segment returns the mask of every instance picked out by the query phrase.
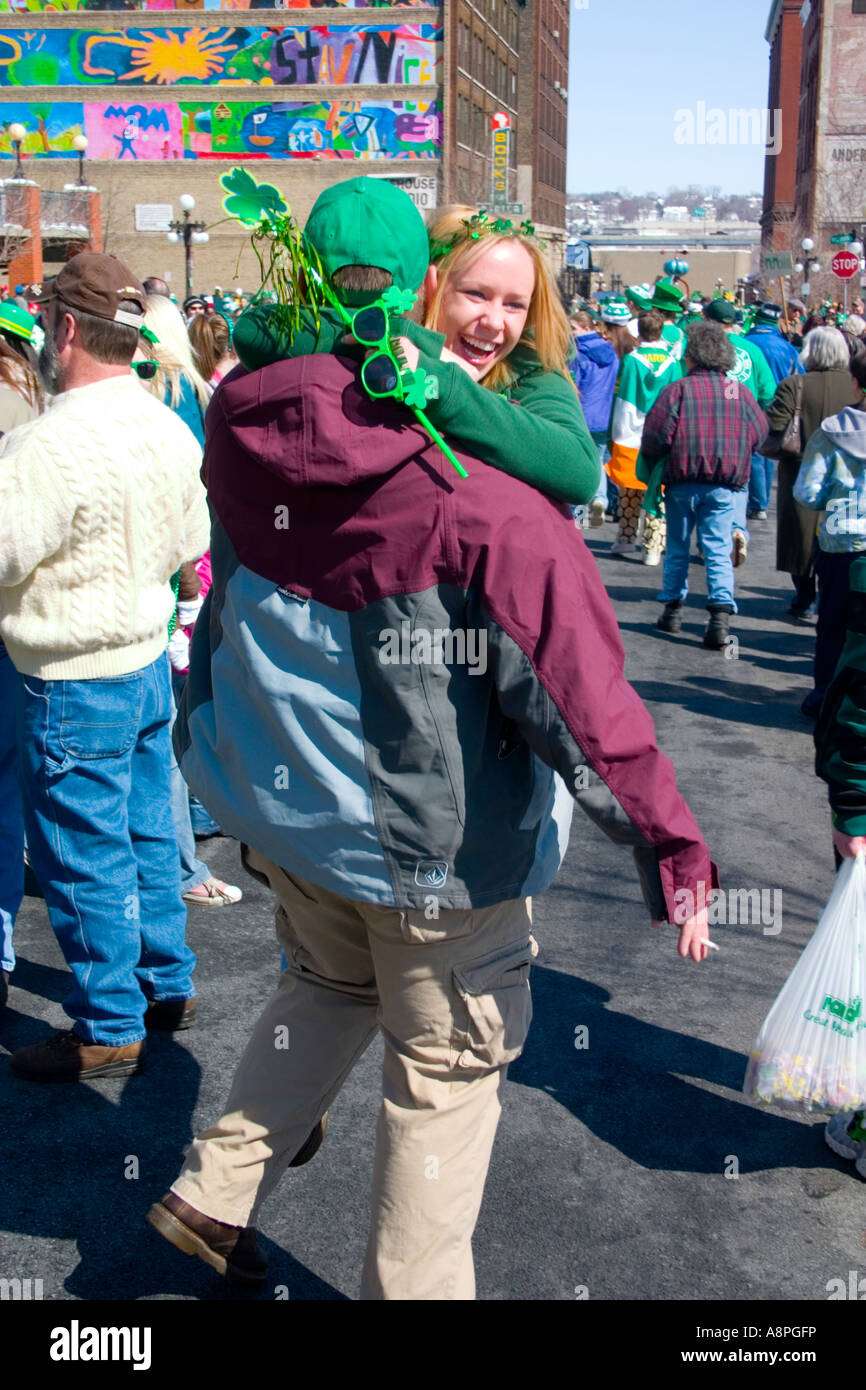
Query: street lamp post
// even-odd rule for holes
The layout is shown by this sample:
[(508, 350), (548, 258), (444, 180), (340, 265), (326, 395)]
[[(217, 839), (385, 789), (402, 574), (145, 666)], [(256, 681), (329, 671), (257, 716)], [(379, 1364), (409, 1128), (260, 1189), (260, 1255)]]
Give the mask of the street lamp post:
[(189, 194), (182, 194), (177, 201), (183, 213), (183, 220), (172, 220), (169, 224), (168, 240), (173, 243), (182, 242), (185, 249), (185, 298), (189, 298), (192, 292), (192, 274), (193, 266), (192, 243), (204, 244), (210, 241), (205, 222), (191, 221), (190, 215), (195, 207), (195, 198)]
[(8, 133), (14, 149), (16, 157), (16, 167), (13, 177), (16, 179), (22, 179), (24, 175), (21, 162), (21, 146), (27, 134), (25, 126), (17, 122), (13, 122), (8, 128)]
[[(855, 238), (848, 246), (848, 250), (860, 260), (863, 255), (863, 243)], [(844, 311), (847, 316), (848, 309), (848, 280), (844, 280)]]
[(84, 159), (88, 144), (88, 138), (82, 133), (78, 133), (73, 139), (73, 147), (78, 153), (79, 160), (78, 177), (78, 182), (79, 186), (85, 186), (84, 171)]
[(804, 253), (804, 259), (803, 272), (805, 277), (801, 287), (801, 293), (804, 299), (811, 293), (811, 286), (809, 280), (810, 273), (814, 271), (819, 272), (821, 268), (819, 261), (811, 256), (815, 244), (813, 238), (807, 237), (802, 239), (801, 246)]

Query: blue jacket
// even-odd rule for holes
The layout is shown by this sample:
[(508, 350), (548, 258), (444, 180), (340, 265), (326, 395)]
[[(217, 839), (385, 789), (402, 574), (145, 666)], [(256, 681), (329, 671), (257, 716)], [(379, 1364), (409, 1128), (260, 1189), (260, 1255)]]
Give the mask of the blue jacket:
[(761, 350), (766, 358), (777, 384), (786, 377), (795, 374), (803, 374), (805, 370), (800, 361), (798, 352), (784, 337), (777, 327), (761, 326), (746, 335), (746, 341), (751, 342)]
[(170, 389), (165, 392), (164, 403), (176, 412), (193, 433), (201, 448), (204, 449), (205, 438), (204, 425), (204, 413), (198, 399), (193, 383), (186, 375), (182, 374), (180, 382), (180, 397), (177, 406), (171, 407)]
[(576, 336), (575, 341), (577, 355), (570, 364), (570, 369), (577, 385), (586, 422), (591, 433), (607, 432), (609, 424), (619, 364), (618, 358), (613, 346), (595, 332)]

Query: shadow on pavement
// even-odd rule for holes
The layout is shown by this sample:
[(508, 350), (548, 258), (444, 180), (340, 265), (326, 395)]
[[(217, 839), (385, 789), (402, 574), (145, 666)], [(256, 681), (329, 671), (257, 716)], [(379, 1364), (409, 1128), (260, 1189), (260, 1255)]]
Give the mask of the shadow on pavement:
[[(38, 1255), (40, 1268), (27, 1272), (43, 1278), (46, 1298), (62, 1296), (51, 1277), (51, 1241), (76, 1241), (80, 1261), (61, 1287), (75, 1299), (100, 1300), (180, 1297), (204, 1300), (249, 1299), (251, 1294), (228, 1284), (198, 1259), (185, 1256), (160, 1237), (144, 1220), (148, 1207), (162, 1196), (177, 1173), (192, 1135), (191, 1122), (199, 1091), (200, 1067), (194, 1056), (171, 1034), (150, 1036), (146, 1069), (127, 1080), (102, 1079), (82, 1084), (35, 1084), (5, 1074), (0, 1162), (4, 1172), (17, 1172), (18, 1181), (0, 1184), (0, 1229), (47, 1242)], [(272, 1277), (252, 1298), (273, 1300), (276, 1285), (284, 1285), (290, 1299), (323, 1299), (344, 1297), (288, 1254), (264, 1242), (272, 1263)], [(12, 1014), (2, 1030), (5, 1045), (14, 1034), (14, 1046), (46, 1036), (46, 1023), (31, 1019), (35, 1038), (23, 1037), (20, 1014)], [(57, 1251), (58, 1268), (65, 1266), (67, 1254)]]
[[(741, 1173), (780, 1168), (823, 1166), (824, 1151), (819, 1126), (809, 1126), (749, 1103), (743, 1095), (737, 1101), (714, 1094), (684, 1077), (740, 1092), (747, 1062), (745, 1054), (604, 1008), (611, 994), (591, 982), (537, 965), (531, 972), (535, 1014), (525, 1053), (509, 1068), (509, 1079), (515, 1084), (542, 1089), (573, 1113), (596, 1136), (645, 1169), (719, 1173), (728, 1155), (736, 1155)], [(574, 1029), (582, 1024), (588, 1029), (587, 1048), (574, 1047)]]
[[(734, 682), (707, 675), (694, 675), (677, 685), (652, 680), (634, 679), (629, 682), (647, 704), (673, 704), (693, 713), (716, 719), (726, 719), (774, 730), (785, 729), (809, 735), (813, 727), (812, 721), (807, 721), (799, 709), (799, 696), (795, 693), (784, 697), (778, 691), (767, 692), (761, 686)], [(689, 689), (688, 680), (695, 681), (699, 688)], [(708, 652), (709, 656), (719, 657), (719, 653)]]

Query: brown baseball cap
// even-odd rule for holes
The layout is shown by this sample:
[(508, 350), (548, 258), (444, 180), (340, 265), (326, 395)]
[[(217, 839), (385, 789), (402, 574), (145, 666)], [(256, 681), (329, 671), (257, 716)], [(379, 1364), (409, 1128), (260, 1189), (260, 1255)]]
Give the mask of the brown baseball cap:
[[(111, 255), (93, 252), (81, 252), (70, 259), (56, 277), (44, 287), (37, 303), (47, 303), (56, 297), (68, 306), (101, 318), (139, 328), (145, 316), (147, 296), (143, 285), (123, 263)], [(118, 307), (121, 301), (132, 301), (140, 307), (140, 313)]]

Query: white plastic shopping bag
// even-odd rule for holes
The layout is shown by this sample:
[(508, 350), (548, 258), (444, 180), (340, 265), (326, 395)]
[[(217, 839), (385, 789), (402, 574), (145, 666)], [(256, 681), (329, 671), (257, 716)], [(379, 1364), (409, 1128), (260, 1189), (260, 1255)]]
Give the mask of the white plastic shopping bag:
[(748, 1098), (767, 1103), (787, 1103), (805, 1110), (844, 1111), (866, 1105), (866, 1010), (862, 1007), (866, 988), (866, 855), (860, 853), (856, 859), (845, 858), (838, 872), (835, 885), (814, 933), (766, 1017), (749, 1060), (743, 1089)]

